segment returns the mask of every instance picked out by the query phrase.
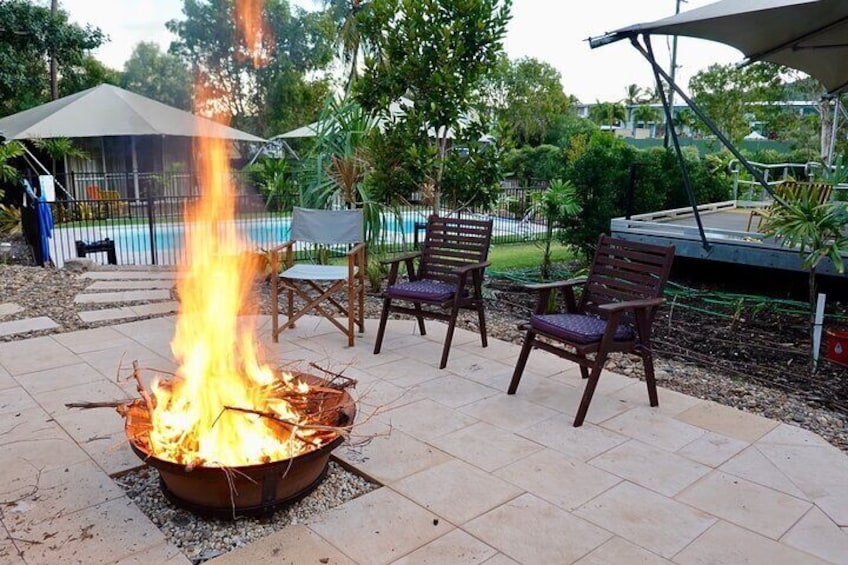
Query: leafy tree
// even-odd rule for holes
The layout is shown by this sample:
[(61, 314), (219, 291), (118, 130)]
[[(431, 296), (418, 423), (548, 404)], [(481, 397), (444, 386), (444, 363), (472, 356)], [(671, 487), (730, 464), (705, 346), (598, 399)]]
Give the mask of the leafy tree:
[(632, 116), (634, 127), (635, 128), (637, 123), (643, 123), (645, 128), (648, 126), (649, 122), (655, 122), (659, 119), (660, 113), (657, 109), (647, 104), (644, 104), (637, 107), (633, 110)]
[(733, 64), (723, 65), (714, 64), (693, 76), (689, 84), (693, 99), (721, 132), (736, 144), (751, 131), (751, 122), (766, 115), (769, 108), (768, 103), (783, 99), (783, 93), (781, 76), (782, 68), (776, 64), (759, 62), (740, 69)]
[(600, 125), (605, 125), (612, 127), (626, 120), (626, 109), (621, 103), (615, 102), (598, 102), (589, 109), (589, 119)]
[(564, 93), (560, 73), (555, 68), (548, 64), (529, 57), (523, 58), (516, 61), (509, 61), (506, 56), (502, 55), (490, 74), (482, 80), (479, 92), (481, 110), (508, 129), (517, 148), (526, 144), (535, 146), (544, 143), (551, 137), (555, 137), (555, 131), (561, 122), (561, 117), (571, 109), (571, 99)]
[[(213, 114), (223, 114), (238, 127), (266, 133), (272, 112), (269, 93), (279, 86), (279, 80), (290, 78), (293, 71), (299, 75), (324, 68), (332, 58), (333, 24), (327, 13), (307, 12), (299, 8), (293, 13), (287, 0), (267, 0), (263, 7), (263, 16), (267, 29), (261, 34), (259, 46), (247, 46), (235, 24), (235, 0), (183, 0), (184, 19), (170, 21), (165, 25), (179, 38), (171, 44), (170, 51), (187, 63), (198, 81), (197, 86), (205, 93), (206, 107), (201, 109)], [(262, 55), (260, 65), (256, 65), (252, 57), (255, 51)]]
[(117, 71), (108, 67), (92, 56), (88, 55), (78, 64), (65, 69), (59, 81), (59, 92), (60, 96), (65, 96), (103, 84), (107, 84), (118, 85), (120, 81), (120, 73)]
[(364, 107), (387, 116), (390, 105), (404, 95), (412, 99), (414, 107), (408, 108), (401, 120), (414, 124), (425, 132), (431, 131), (437, 137), (438, 151), (432, 174), (434, 210), (440, 207), (441, 183), (447, 157), (449, 132), (459, 132), (460, 120), (471, 108), (471, 95), (481, 78), (496, 61), (502, 46), (511, 7), (511, 0), (418, 0), (372, 0), (362, 20), (362, 34), (373, 47), (373, 53), (366, 58), (363, 78), (357, 83), (356, 94)]
[(84, 66), (86, 52), (101, 45), (106, 38), (99, 29), (89, 26), (82, 27), (69, 22), (67, 13), (60, 9), (54, 17), (48, 8), (27, 0), (2, 0), (0, 4), (0, 116), (11, 114), (40, 104), (49, 100), (49, 84), (48, 61), (50, 53), (55, 53), (60, 73), (68, 88), (68, 80), (76, 67)]
[(158, 45), (152, 42), (140, 42), (134, 48), (124, 67), (120, 83), (123, 88), (177, 108), (189, 111), (192, 107), (192, 88), (193, 80), (188, 68), (177, 56), (161, 51)]

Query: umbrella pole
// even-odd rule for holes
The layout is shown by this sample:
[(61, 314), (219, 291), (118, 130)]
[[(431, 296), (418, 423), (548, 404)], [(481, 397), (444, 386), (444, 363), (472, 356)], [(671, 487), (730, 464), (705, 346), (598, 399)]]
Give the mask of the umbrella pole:
[[(46, 175), (54, 176), (28, 149), (25, 144), (21, 144), (25, 152), (25, 156), (30, 163), (31, 167), (37, 171), (39, 166)], [(54, 183), (67, 195), (70, 200), (75, 200), (74, 196), (54, 177)], [(37, 164), (38, 167), (34, 166), (33, 163)]]
[[(651, 64), (655, 73), (661, 76), (669, 85), (704, 123), (708, 128), (766, 191), (776, 201), (785, 206), (785, 200), (776, 194), (760, 172), (752, 166), (748, 160), (739, 152), (733, 144), (715, 125), (703, 112), (697, 104), (673, 81), (652, 56), (638, 41), (637, 36), (631, 36), (631, 43)], [(650, 36), (644, 35), (647, 44)]]
[(677, 132), (673, 124), (673, 117), (670, 96), (667, 96), (665, 89), (660, 76), (657, 72), (658, 65), (655, 58), (649, 36), (645, 40), (647, 51), (653, 66), (655, 79), (657, 86), (657, 90), (660, 96), (664, 111), (667, 125), (666, 132), (671, 137), (680, 167), (684, 184), (690, 204), (692, 208), (704, 250), (709, 252), (711, 247), (706, 235), (700, 215), (685, 160), (682, 153)]

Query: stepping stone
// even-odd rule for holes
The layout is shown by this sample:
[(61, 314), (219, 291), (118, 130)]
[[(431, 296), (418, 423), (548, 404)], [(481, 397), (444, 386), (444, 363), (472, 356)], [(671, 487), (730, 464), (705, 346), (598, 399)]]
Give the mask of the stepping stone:
[(143, 317), (152, 315), (173, 313), (177, 311), (179, 304), (175, 301), (164, 302), (134, 306), (126, 306), (122, 307), (80, 312), (78, 314), (81, 320), (87, 323), (120, 320)]
[(89, 271), (80, 276), (81, 278), (99, 280), (143, 280), (158, 279), (173, 280), (177, 278), (178, 273), (174, 271)]
[(139, 301), (152, 300), (168, 300), (171, 296), (169, 290), (138, 290), (134, 291), (112, 292), (85, 294), (79, 294), (74, 299), (74, 303), (115, 303)]
[(0, 336), (12, 335), (42, 330), (51, 329), (59, 327), (57, 323), (48, 317), (43, 317), (29, 318), (5, 322), (0, 322)]
[(2, 303), (0, 306), (0, 317), (10, 316), (23, 310), (23, 307), (15, 303)]
[(175, 281), (168, 279), (153, 279), (149, 280), (100, 280), (95, 282), (86, 288), (87, 291), (118, 290), (142, 290), (165, 289), (169, 289), (175, 286)]

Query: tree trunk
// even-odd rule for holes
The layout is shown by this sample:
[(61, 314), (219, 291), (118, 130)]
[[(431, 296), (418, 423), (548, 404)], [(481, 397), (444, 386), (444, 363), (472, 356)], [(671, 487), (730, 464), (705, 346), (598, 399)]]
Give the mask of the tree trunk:
[[(59, 98), (58, 83), (58, 64), (54, 46), (53, 48), (52, 46), (50, 54), (50, 78), (51, 100), (55, 100)], [(58, 0), (51, 0), (51, 15), (54, 20), (57, 16), (58, 8)]]
[[(434, 185), (433, 208), (433, 213), (439, 215), (441, 204), (441, 186), (447, 152), (448, 128), (449, 127), (445, 126), (443, 137), (439, 137), (439, 165), (437, 171), (437, 176)], [(436, 131), (438, 137), (438, 127)]]

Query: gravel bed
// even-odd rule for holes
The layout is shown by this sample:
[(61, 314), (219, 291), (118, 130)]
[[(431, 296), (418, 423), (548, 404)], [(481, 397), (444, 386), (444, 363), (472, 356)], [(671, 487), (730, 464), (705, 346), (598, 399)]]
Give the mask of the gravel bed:
[[(312, 517), (380, 487), (334, 462), (330, 462), (326, 477), (315, 490), (299, 501), (264, 517), (258, 518), (241, 517), (233, 520), (202, 518), (175, 506), (167, 500), (160, 489), (158, 472), (144, 466), (114, 479), (147, 516), (164, 534), (167, 539), (181, 550), (186, 557), (194, 563), (201, 563), (262, 538), (289, 525), (304, 523)], [(284, 562), (286, 557), (280, 554), (277, 561)]]

